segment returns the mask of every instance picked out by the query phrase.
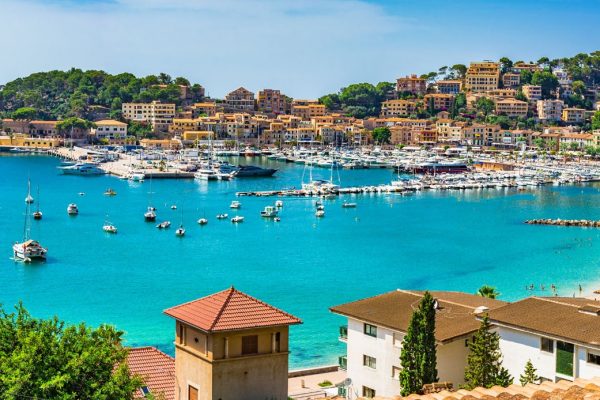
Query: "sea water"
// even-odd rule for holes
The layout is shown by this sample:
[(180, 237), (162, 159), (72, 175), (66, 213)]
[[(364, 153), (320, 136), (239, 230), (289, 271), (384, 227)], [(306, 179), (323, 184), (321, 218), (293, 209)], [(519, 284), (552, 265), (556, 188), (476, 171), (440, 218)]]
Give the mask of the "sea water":
[[(504, 300), (515, 300), (531, 295), (551, 295), (550, 285), (557, 285), (559, 295), (579, 295), (579, 284), (586, 293), (599, 288), (600, 229), (524, 225), (525, 218), (600, 219), (600, 185), (557, 186), (529, 190), (495, 189), (419, 193), (414, 195), (376, 194), (349, 196), (324, 201), (326, 217), (315, 218), (315, 198), (283, 198), (280, 223), (260, 217), (260, 211), (277, 198), (235, 197), (237, 191), (266, 190), (297, 187), (310, 176), (305, 166), (257, 159), (240, 159), (241, 163), (269, 166), (280, 169), (273, 178), (236, 179), (230, 182), (203, 182), (191, 180), (160, 180), (129, 182), (108, 176), (94, 177), (64, 176), (57, 171), (58, 159), (44, 156), (1, 156), (0, 161), (0, 271), (0, 303), (9, 311), (20, 299), (34, 316), (46, 317), (54, 315), (73, 323), (82, 321), (94, 325), (110, 322), (125, 332), (128, 346), (154, 345), (172, 355), (175, 322), (161, 312), (165, 309), (233, 286), (303, 319), (303, 324), (291, 328), (291, 368), (333, 364), (345, 350), (338, 338), (338, 326), (346, 323), (342, 317), (332, 314), (328, 307), (397, 289), (459, 290), (474, 293), (483, 283), (495, 286)], [(28, 176), (32, 181), (33, 211), (39, 204), (44, 219), (32, 222), (31, 236), (48, 248), (48, 261), (37, 265), (12, 261), (11, 245), (22, 238)], [(387, 184), (396, 176), (389, 170), (339, 170), (332, 174), (344, 186)], [(143, 215), (150, 201), (157, 209), (157, 223), (145, 223)], [(245, 216), (242, 224), (216, 219), (216, 213)], [(119, 228), (117, 235), (106, 234), (101, 228), (107, 219)], [(331, 179), (331, 170), (314, 168), (312, 177)], [(74, 201), (81, 211), (77, 217), (67, 216), (66, 206)], [(155, 224), (166, 219), (173, 223), (169, 230), (157, 230)], [(177, 238), (173, 232), (182, 222), (187, 232), (184, 238)], [(243, 203), (237, 212), (228, 208), (233, 199)], [(113, 198), (102, 194), (109, 186), (118, 193)], [(341, 208), (344, 200), (358, 203), (356, 208)], [(204, 216), (210, 221), (203, 227), (195, 222)], [(525, 290), (533, 283), (535, 290)]]

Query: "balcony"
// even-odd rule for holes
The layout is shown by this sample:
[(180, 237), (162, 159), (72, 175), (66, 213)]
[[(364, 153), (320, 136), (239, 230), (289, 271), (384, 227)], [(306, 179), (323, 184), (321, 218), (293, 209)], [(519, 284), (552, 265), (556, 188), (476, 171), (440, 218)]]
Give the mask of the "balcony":
[(339, 368), (342, 370), (347, 370), (347, 356), (339, 356), (338, 359)]
[(345, 325), (343, 325), (339, 327), (339, 340), (343, 342), (346, 342), (348, 337), (348, 327)]

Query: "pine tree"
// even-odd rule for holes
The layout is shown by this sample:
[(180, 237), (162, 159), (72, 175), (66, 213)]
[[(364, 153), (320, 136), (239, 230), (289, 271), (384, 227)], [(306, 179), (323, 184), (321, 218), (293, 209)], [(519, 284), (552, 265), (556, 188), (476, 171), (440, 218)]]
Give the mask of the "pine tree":
[(402, 345), (401, 357), (400, 357), (402, 369), (400, 375), (401, 395), (406, 396), (420, 391), (424, 384), (436, 382), (438, 379), (437, 375), (436, 362), (435, 323), (435, 301), (429, 292), (425, 292), (418, 308), (414, 311), (405, 336)]
[(539, 376), (537, 376), (537, 371), (534, 367), (531, 361), (532, 360), (528, 360), (525, 366), (524, 374), (520, 375), (520, 379), (519, 379), (522, 386), (524, 386), (530, 383), (538, 384), (540, 380)]
[(468, 390), (477, 387), (482, 387), (489, 388), (495, 385), (507, 386), (512, 383), (512, 378), (506, 369), (502, 368), (501, 363), (502, 355), (499, 348), (499, 335), (495, 332), (491, 332), (490, 327), (489, 319), (486, 313), (483, 318), (480, 327), (474, 336), (473, 341), (469, 343), (469, 347), (468, 364), (465, 370), (465, 386)]

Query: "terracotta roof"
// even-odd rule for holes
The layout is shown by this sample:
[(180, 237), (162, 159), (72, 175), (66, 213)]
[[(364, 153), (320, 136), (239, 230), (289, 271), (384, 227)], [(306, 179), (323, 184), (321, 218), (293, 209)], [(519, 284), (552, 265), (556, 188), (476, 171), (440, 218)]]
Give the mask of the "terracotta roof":
[[(175, 359), (153, 347), (142, 347), (130, 349), (127, 360), (131, 373), (139, 375), (144, 379), (145, 385), (154, 395), (162, 394), (165, 400), (175, 400)], [(134, 394), (134, 398), (145, 398), (141, 390)]]
[[(413, 291), (398, 290), (330, 308), (332, 312), (402, 332), (406, 332), (412, 315), (424, 293), (420, 291)], [(475, 309), (481, 306), (493, 309), (503, 306), (505, 302), (459, 292), (431, 291), (432, 296), (438, 300), (439, 308), (436, 314), (436, 340), (441, 343), (447, 342), (475, 331), (479, 328), (480, 324), (476, 319), (474, 313)]]
[(586, 312), (586, 308), (591, 307), (596, 308), (600, 307), (600, 302), (584, 298), (544, 297), (531, 297), (520, 301), (506, 305), (500, 308), (490, 311), (489, 318), (492, 323), (514, 327), (532, 332), (592, 345), (600, 346), (600, 317)]
[(107, 125), (114, 126), (112, 125), (121, 126), (125, 126), (128, 124), (115, 120), (100, 120), (95, 122), (93, 122), (97, 125), (105, 126)]
[(274, 307), (231, 287), (220, 292), (180, 305), (168, 309), (163, 312), (176, 319), (207, 332), (212, 332), (236, 330), (274, 326), (299, 324), (303, 322), (298, 318)]

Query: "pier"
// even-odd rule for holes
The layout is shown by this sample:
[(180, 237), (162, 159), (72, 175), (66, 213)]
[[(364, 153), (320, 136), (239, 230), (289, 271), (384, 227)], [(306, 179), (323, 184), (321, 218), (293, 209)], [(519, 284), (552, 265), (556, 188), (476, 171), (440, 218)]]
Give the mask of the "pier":
[(564, 226), (575, 227), (585, 227), (600, 228), (600, 220), (574, 220), (552, 219), (533, 219), (531, 220), (526, 220), (524, 224), (537, 225)]

